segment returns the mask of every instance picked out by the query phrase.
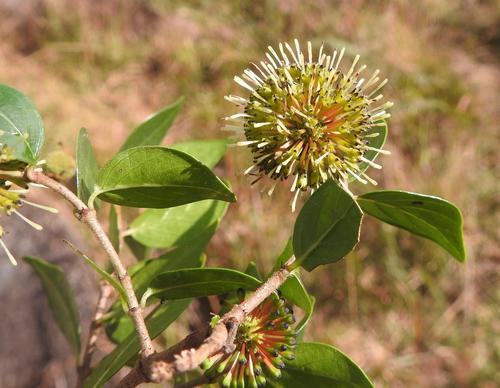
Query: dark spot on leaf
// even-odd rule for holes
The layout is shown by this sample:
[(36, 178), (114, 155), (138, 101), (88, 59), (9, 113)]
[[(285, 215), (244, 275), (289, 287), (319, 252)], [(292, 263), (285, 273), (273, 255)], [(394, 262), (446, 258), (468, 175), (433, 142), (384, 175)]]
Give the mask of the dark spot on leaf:
[(412, 201), (411, 203), (414, 205), (422, 205), (425, 204), (421, 201)]

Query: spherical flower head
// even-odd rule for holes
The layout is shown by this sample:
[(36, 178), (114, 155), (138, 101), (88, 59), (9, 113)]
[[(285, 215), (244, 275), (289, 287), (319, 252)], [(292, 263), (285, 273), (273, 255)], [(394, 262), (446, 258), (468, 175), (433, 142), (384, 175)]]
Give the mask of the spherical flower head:
[(222, 350), (212, 356), (201, 365), (209, 379), (218, 379), (222, 387), (247, 387), (254, 388), (265, 386), (267, 379), (276, 379), (281, 377), (281, 371), (285, 366), (286, 361), (294, 359), (294, 354), (296, 333), (292, 327), (295, 319), (292, 311), (278, 295), (273, 294), (247, 316), (239, 327), (235, 342), (236, 348), (232, 353), (228, 354)]
[(293, 48), (288, 44), (279, 44), (279, 53), (271, 47), (266, 55), (268, 60), (253, 65), (254, 69), (246, 69), (240, 77), (235, 77), (235, 81), (250, 92), (249, 98), (227, 95), (226, 99), (243, 108), (242, 112), (225, 118), (236, 123), (227, 128), (242, 132), (246, 139), (237, 144), (249, 147), (253, 155), (253, 165), (245, 172), (257, 176), (256, 182), (265, 176), (277, 181), (293, 177), (291, 191), (296, 192), (294, 203), (300, 192), (316, 189), (330, 177), (345, 186), (351, 177), (365, 183), (376, 183), (364, 173), (362, 165), (367, 164), (377, 168), (381, 167), (365, 157), (368, 151), (381, 151), (370, 146), (368, 139), (378, 135), (370, 130), (390, 116), (386, 111), (393, 103), (378, 103), (383, 98), (378, 92), (388, 81), (380, 81), (378, 69), (368, 80), (360, 76), (366, 65), (358, 67), (359, 55), (355, 57), (348, 71), (341, 71), (340, 64), (345, 50), (335, 51), (330, 55), (324, 54), (322, 46), (317, 56), (313, 56), (311, 43), (308, 42), (307, 56), (301, 50), (297, 39)]

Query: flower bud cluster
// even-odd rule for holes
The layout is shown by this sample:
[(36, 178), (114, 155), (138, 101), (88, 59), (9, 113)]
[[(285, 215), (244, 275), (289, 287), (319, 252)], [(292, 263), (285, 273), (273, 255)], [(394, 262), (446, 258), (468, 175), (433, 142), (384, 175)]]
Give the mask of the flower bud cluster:
[(281, 371), (285, 366), (287, 360), (293, 360), (296, 343), (296, 334), (292, 326), (295, 322), (293, 311), (278, 294), (273, 294), (247, 316), (239, 327), (235, 342), (236, 348), (232, 353), (228, 354), (221, 350), (205, 361), (201, 366), (205, 371), (205, 375), (211, 379), (218, 378), (221, 386), (226, 388), (233, 387), (243, 387), (255, 388), (265, 386), (268, 379), (277, 379), (281, 377)]

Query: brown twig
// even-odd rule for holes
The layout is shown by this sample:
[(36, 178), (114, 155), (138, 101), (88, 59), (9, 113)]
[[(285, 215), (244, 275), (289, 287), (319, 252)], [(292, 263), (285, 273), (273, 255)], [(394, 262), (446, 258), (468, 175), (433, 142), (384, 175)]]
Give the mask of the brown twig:
[(84, 350), (81, 364), (78, 369), (78, 378), (77, 387), (81, 387), (86, 377), (90, 374), (92, 357), (95, 350), (97, 341), (102, 327), (100, 320), (106, 311), (108, 306), (108, 302), (113, 292), (113, 287), (105, 281), (101, 281), (98, 301), (94, 315), (94, 316), (90, 325), (89, 332), (86, 345)]
[[(213, 328), (208, 336), (207, 330), (202, 330), (192, 333), (179, 343), (164, 352), (154, 354), (135, 366), (119, 383), (118, 388), (131, 388), (143, 383), (151, 382), (158, 383), (173, 379), (175, 373), (188, 371), (197, 368), (200, 363), (223, 348), (227, 352), (231, 352), (234, 348), (234, 342), (237, 330), (243, 319), (284, 283), (291, 273), (289, 267), (296, 258), (292, 257), (277, 271), (266, 280), (260, 287), (241, 303), (235, 306), (227, 313), (221, 319)], [(144, 373), (143, 368), (146, 364), (148, 373)]]
[(95, 210), (90, 208), (65, 186), (41, 172), (33, 169), (26, 169), (24, 178), (31, 182), (43, 185), (60, 195), (74, 207), (77, 218), (88, 226), (108, 256), (116, 274), (124, 289), (127, 296), (127, 301), (130, 315), (134, 323), (136, 331), (139, 337), (141, 346), (142, 357), (146, 358), (154, 354), (154, 350), (153, 345), (145, 324), (141, 308), (137, 300), (130, 277), (108, 237), (104, 231), (96, 216)]

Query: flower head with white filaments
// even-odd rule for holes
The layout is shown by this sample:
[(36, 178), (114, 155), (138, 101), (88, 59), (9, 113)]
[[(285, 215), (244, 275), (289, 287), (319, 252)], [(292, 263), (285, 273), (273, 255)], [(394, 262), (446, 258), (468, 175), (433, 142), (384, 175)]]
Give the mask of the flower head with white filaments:
[[(293, 176), (291, 190), (295, 195), (291, 205), (294, 210), (299, 193), (317, 189), (322, 183), (331, 178), (347, 188), (347, 182), (351, 177), (361, 182), (376, 184), (364, 171), (361, 166), (366, 164), (377, 169), (382, 167), (365, 156), (370, 151), (385, 153), (389, 152), (369, 146), (369, 139), (379, 135), (371, 130), (391, 115), (385, 110), (392, 106), (391, 102), (379, 103), (383, 96), (377, 92), (387, 83), (387, 79), (380, 81), (378, 69), (367, 79), (360, 76), (366, 65), (358, 66), (359, 54), (355, 58), (347, 72), (341, 70), (340, 65), (345, 49), (334, 51), (332, 55), (324, 54), (322, 45), (317, 56), (313, 56), (311, 42), (307, 42), (307, 55), (301, 51), (299, 43), (295, 38), (295, 46), (279, 43), (279, 52), (270, 46), (266, 61), (262, 61), (233, 79), (251, 94), (247, 98), (231, 95), (224, 97), (244, 110), (224, 119), (233, 122), (225, 128), (242, 133), (246, 139), (236, 144), (249, 147), (253, 155), (253, 165), (244, 172), (257, 177), (252, 184), (266, 176), (279, 182)], [(271, 195), (276, 184), (268, 191)]]
[[(53, 213), (57, 213), (56, 209), (31, 202), (25, 199), (27, 193), (31, 184), (23, 183), (23, 171), (2, 170), (0, 162), (0, 215), (10, 216), (15, 215), (32, 227), (36, 230), (43, 230), (42, 226), (34, 222), (19, 212), (19, 208), (24, 205), (28, 205)], [(13, 265), (17, 265), (16, 260), (2, 239), (8, 231), (0, 224), (0, 245)], [(0, 161), (5, 160), (9, 162), (12, 161), (4, 155), (10, 156), (10, 150), (0, 144)], [(43, 164), (42, 160), (39, 164)]]

